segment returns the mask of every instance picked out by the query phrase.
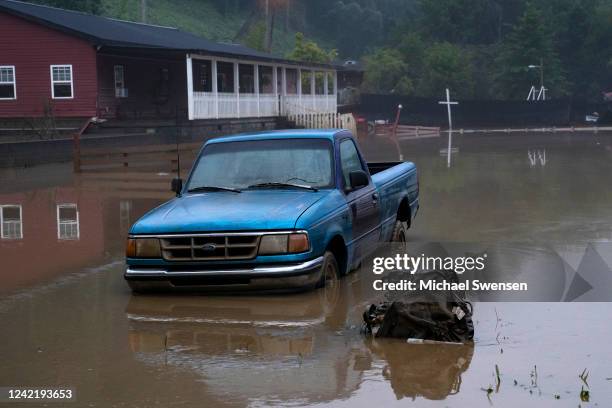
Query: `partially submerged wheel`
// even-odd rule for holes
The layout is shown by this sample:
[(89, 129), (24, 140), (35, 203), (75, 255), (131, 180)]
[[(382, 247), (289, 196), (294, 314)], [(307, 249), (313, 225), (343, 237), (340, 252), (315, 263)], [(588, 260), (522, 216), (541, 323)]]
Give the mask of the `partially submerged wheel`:
[(338, 280), (339, 276), (339, 269), (338, 264), (334, 255), (331, 251), (325, 251), (324, 258), (322, 268), (322, 272), (321, 279), (317, 285), (317, 287), (326, 287), (329, 285), (337, 285)]
[(393, 247), (399, 251), (407, 251), (407, 223), (399, 220), (396, 220), (391, 236), (390, 242), (391, 242)]
[(405, 244), (407, 241), (407, 227), (406, 222), (401, 221), (397, 220), (394, 226), (390, 242), (403, 243)]

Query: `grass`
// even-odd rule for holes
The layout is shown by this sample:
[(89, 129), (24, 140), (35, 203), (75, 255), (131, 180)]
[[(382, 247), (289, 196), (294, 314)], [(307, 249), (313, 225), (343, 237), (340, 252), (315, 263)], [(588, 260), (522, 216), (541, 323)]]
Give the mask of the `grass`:
[[(248, 16), (244, 13), (229, 13), (225, 17), (210, 3), (199, 0), (153, 0), (148, 2), (147, 23), (175, 27), (217, 41), (232, 41), (234, 37)], [(133, 21), (140, 21), (140, 0), (102, 0), (102, 14), (109, 17)]]

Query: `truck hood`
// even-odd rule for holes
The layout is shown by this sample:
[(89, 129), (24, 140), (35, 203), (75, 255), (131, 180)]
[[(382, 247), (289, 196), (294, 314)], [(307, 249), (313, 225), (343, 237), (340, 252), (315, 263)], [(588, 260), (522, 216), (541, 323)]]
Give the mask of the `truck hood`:
[(188, 233), (192, 232), (293, 229), (296, 221), (305, 210), (329, 193), (329, 191), (265, 190), (253, 190), (240, 193), (224, 192), (211, 192), (195, 194), (188, 194), (170, 201), (160, 206), (146, 214), (131, 227), (130, 234)]

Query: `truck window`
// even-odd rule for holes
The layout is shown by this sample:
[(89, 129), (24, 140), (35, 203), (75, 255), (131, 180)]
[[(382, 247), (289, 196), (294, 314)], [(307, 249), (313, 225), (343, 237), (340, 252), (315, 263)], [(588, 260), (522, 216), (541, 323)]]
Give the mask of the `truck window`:
[(204, 150), (192, 173), (188, 188), (195, 188), (199, 186), (213, 186), (243, 189), (251, 185), (262, 183), (290, 183), (304, 185), (319, 188), (329, 188), (333, 186), (332, 149), (331, 141), (324, 139), (299, 139), (268, 140), (255, 140), (209, 144)]
[(364, 170), (362, 166), (357, 149), (354, 143), (351, 139), (346, 139), (340, 143), (340, 157), (345, 187), (350, 186), (350, 180), (349, 176), (350, 172), (360, 170)]

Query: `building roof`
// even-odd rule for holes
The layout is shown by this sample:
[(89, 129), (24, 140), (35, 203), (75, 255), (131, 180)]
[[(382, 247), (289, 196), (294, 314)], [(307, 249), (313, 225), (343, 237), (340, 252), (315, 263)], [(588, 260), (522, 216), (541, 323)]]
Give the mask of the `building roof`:
[[(239, 57), (246, 57), (256, 60), (272, 61), (293, 64), (299, 64), (299, 62), (285, 59), (238, 44), (218, 43), (175, 28), (114, 19), (75, 11), (11, 0), (0, 0), (0, 10), (43, 25), (83, 38), (97, 46), (131, 48), (158, 50), (169, 50)], [(302, 65), (337, 68), (329, 64), (302, 63)]]

